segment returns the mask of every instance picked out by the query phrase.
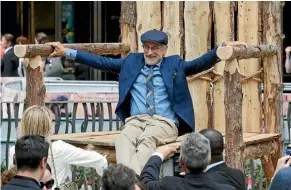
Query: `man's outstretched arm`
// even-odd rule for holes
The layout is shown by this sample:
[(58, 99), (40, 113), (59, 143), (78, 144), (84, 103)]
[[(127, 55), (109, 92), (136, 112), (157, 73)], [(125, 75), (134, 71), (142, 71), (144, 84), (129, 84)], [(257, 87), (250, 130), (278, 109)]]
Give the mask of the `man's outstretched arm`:
[(235, 41), (233, 42), (225, 42), (198, 58), (191, 61), (184, 61), (183, 60), (182, 65), (187, 76), (195, 75), (196, 74), (209, 69), (213, 67), (214, 65), (220, 61), (216, 53), (217, 49), (221, 46), (248, 46), (243, 42)]
[(61, 44), (58, 42), (54, 42), (52, 43), (48, 43), (48, 45), (52, 45), (54, 48), (54, 52), (50, 55), (51, 57), (56, 56), (64, 56), (67, 58), (65, 59), (73, 60), (77, 62), (88, 66), (94, 68), (104, 71), (118, 73), (120, 72), (121, 66), (123, 62), (123, 59), (117, 59), (96, 55), (89, 53), (81, 51), (74, 50), (72, 49), (66, 48)]

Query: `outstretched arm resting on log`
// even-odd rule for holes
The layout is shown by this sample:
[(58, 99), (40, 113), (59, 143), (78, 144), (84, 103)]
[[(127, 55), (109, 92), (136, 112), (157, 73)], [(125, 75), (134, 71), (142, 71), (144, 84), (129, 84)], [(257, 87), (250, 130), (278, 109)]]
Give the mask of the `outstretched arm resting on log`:
[[(58, 42), (55, 42), (46, 44), (26, 45), (16, 45), (14, 49), (16, 55), (19, 57), (29, 58), (34, 57), (37, 55), (44, 57), (50, 56), (51, 57), (60, 57), (65, 56), (68, 58), (89, 66), (95, 68), (106, 71), (119, 73), (120, 68), (122, 63), (122, 59), (115, 59), (98, 56), (97, 55), (106, 54), (117, 54), (126, 53), (130, 50), (129, 46), (124, 45), (120, 43), (104, 44), (97, 43), (93, 44), (61, 44)], [(84, 51), (89, 52), (89, 53), (82, 52)], [(93, 54), (98, 54), (94, 56)]]
[(183, 61), (182, 65), (186, 74), (186, 76), (190, 76), (209, 69), (215, 65), (216, 63), (220, 61), (219, 57), (217, 55), (217, 49), (223, 46), (247, 46), (244, 42), (234, 41), (232, 42), (225, 42), (221, 44), (215, 48), (198, 58), (194, 60), (190, 61)]

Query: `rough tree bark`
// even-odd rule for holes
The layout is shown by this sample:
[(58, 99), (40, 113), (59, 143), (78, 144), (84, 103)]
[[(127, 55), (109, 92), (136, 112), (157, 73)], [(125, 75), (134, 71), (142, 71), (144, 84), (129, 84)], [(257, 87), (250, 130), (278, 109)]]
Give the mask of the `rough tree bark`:
[[(282, 133), (282, 118), (283, 103), (282, 99), (283, 95), (282, 70), (282, 65), (281, 67), (282, 60), (281, 56), (282, 48), (282, 40), (281, 36), (282, 32), (281, 30), (282, 12), (283, 2), (263, 2), (263, 28), (264, 44), (273, 44), (278, 46), (279, 50), (276, 55), (263, 58), (264, 76), (264, 125), (266, 133)], [(277, 162), (278, 158), (282, 156), (282, 145), (283, 141), (280, 137), (278, 149), (279, 147), (278, 152), (272, 156), (273, 163), (275, 169)]]
[[(87, 52), (101, 55), (102, 54), (117, 54), (126, 53), (130, 51), (130, 47), (128, 45), (124, 45), (120, 43), (90, 43), (86, 44), (64, 44), (63, 43), (64, 47), (78, 50), (86, 51)], [(43, 44), (31, 44), (27, 45), (18, 45), (14, 46), (14, 49), (15, 55), (19, 57), (30, 58), (37, 56), (46, 57), (50, 55), (53, 51), (53, 47), (51, 45)]]
[(274, 45), (253, 45), (255, 46), (241, 47), (237, 47), (229, 46), (219, 47), (217, 51), (217, 53), (218, 57), (222, 60), (229, 60), (236, 59), (240, 60), (241, 59), (260, 58), (260, 57), (276, 55), (278, 53), (279, 47)]
[[(214, 8), (213, 12), (214, 20), (214, 32), (216, 46), (220, 44), (227, 41), (234, 41), (234, 16), (235, 2), (224, 2), (214, 2)], [(223, 133), (225, 132), (225, 115), (224, 92), (224, 77), (218, 75), (214, 77), (213, 88), (213, 112), (214, 128), (219, 131)], [(221, 61), (215, 65), (215, 70), (218, 74), (223, 75), (225, 66), (225, 61)]]
[[(261, 93), (261, 83), (257, 81), (250, 79), (246, 83), (242, 85), (243, 91), (243, 108), (242, 114), (243, 122), (243, 128), (244, 132), (253, 132), (262, 133), (262, 116)], [(259, 20), (260, 22), (259, 15), (259, 2), (255, 2), (238, 1), (238, 40), (244, 42), (249, 45), (260, 44), (260, 34), (261, 30)], [(240, 71), (245, 75), (251, 75), (257, 72), (261, 69), (260, 60), (256, 58), (255, 59), (245, 60), (239, 60)]]
[[(120, 20), (121, 28), (121, 38), (122, 44), (126, 44), (130, 46), (130, 51), (132, 52), (136, 52), (137, 50), (137, 36), (135, 27), (136, 27), (136, 2), (134, 1), (122, 1), (121, 4), (121, 16)], [(122, 57), (124, 57), (128, 54), (124, 53), (123, 52)]]
[(141, 41), (139, 40), (142, 34), (147, 31), (150, 30), (154, 29), (161, 30), (161, 21), (162, 17), (161, 8), (161, 2), (159, 1), (151, 1), (153, 2), (145, 1), (136, 1), (137, 19), (136, 28), (138, 40), (138, 51), (143, 53), (143, 49)]
[(225, 79), (225, 107), (226, 129), (226, 137), (225, 141), (226, 149), (226, 162), (230, 167), (237, 168), (243, 171), (244, 169), (244, 151), (245, 147), (243, 138), (242, 117), (242, 105), (243, 99), (241, 79), (241, 73), (240, 75), (238, 64), (236, 59), (230, 61), (226, 61), (226, 69), (224, 73)]
[[(185, 1), (184, 19), (185, 25), (185, 60), (192, 60), (197, 58), (205, 53), (210, 49), (211, 39), (211, 34), (212, 12), (209, 2), (201, 2)], [(189, 90), (191, 94), (194, 108), (195, 116), (195, 125), (196, 131), (206, 128), (212, 128), (211, 111), (210, 81), (199, 77), (192, 80), (193, 79), (188, 80)], [(206, 74), (202, 76), (210, 79), (210, 74)]]
[(45, 94), (46, 90), (45, 86), (43, 82), (44, 73), (43, 72), (43, 64), (40, 56), (35, 56), (37, 57), (31, 58), (29, 59), (29, 63), (27, 66), (26, 88), (25, 108), (25, 109), (33, 105), (45, 105)]

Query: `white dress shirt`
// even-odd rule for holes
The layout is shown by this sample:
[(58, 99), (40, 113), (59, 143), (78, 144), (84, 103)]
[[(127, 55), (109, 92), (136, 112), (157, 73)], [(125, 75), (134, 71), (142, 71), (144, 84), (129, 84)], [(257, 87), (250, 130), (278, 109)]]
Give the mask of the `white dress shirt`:
[[(102, 176), (104, 169), (107, 169), (108, 163), (105, 157), (98, 153), (94, 151), (90, 151), (81, 149), (71, 145), (61, 140), (59, 140), (52, 143), (53, 154), (56, 171), (57, 175), (55, 178), (54, 169), (50, 155), (50, 149), (48, 156), (48, 163), (51, 168), (52, 172), (52, 177), (54, 178), (55, 182), (53, 189), (56, 187), (56, 177), (59, 185), (66, 181), (66, 179), (72, 180), (72, 173), (70, 168), (72, 164), (73, 165), (95, 168), (98, 174)], [(15, 145), (9, 149), (9, 169), (13, 168), (13, 156), (15, 153)]]

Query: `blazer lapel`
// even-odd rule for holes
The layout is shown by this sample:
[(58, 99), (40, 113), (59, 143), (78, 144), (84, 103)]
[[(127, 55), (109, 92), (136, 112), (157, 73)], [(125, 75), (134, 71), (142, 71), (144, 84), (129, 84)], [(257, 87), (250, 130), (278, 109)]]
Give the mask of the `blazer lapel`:
[(173, 71), (170, 66), (170, 64), (166, 58), (164, 58), (161, 64), (160, 69), (161, 74), (163, 78), (164, 83), (166, 87), (170, 100), (172, 101), (173, 95), (173, 78), (175, 77), (175, 73)]

